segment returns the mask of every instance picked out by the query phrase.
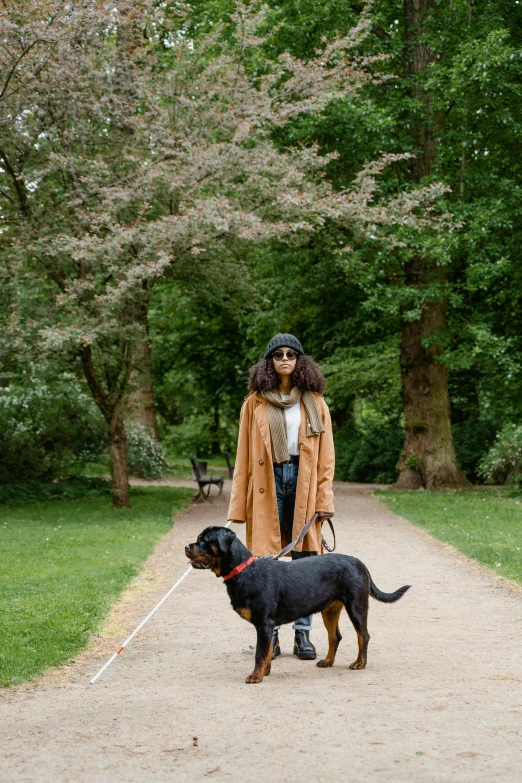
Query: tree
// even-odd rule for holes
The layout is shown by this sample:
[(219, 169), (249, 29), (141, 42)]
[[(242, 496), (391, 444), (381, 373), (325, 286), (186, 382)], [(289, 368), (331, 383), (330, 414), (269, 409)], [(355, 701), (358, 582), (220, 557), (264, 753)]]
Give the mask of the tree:
[[(451, 434), (449, 410), (448, 368), (458, 367), (452, 359), (456, 349), (462, 355), (462, 332), (471, 334), (461, 305), (467, 297), (476, 298), (476, 269), (481, 268), (481, 287), (490, 288), (501, 271), (498, 265), (504, 252), (491, 235), (496, 235), (500, 203), (508, 205), (506, 189), (494, 181), (501, 160), (482, 162), (498, 139), (498, 118), (509, 104), (512, 134), (519, 101), (512, 102), (513, 76), (520, 82), (520, 54), (510, 42), (506, 26), (511, 12), (485, 0), (472, 9), (470, 2), (452, 3), (448, 6), (425, 0), (405, 0), (401, 29), (403, 50), (402, 82), (407, 92), (399, 111), (403, 127), (412, 140), (409, 149), (417, 155), (408, 170), (412, 183), (427, 182), (434, 178), (444, 178), (452, 188), (449, 207), (462, 222), (461, 230), (450, 238), (443, 238), (441, 251), (413, 255), (404, 266), (404, 284), (414, 294), (402, 310), (401, 368), (406, 430), (406, 441), (400, 464), (398, 487), (438, 489), (466, 484), (456, 461)], [(490, 243), (489, 252), (478, 259), (479, 245)], [(488, 137), (483, 153), (477, 140)], [(412, 319), (412, 304), (417, 306), (418, 316)], [(477, 313), (472, 320), (483, 321), (483, 314)], [(500, 264), (505, 270), (505, 257)]]
[[(398, 489), (416, 489), (420, 487), (436, 490), (462, 486), (468, 483), (457, 464), (452, 437), (447, 369), (440, 359), (442, 352), (442, 333), (446, 318), (446, 291), (448, 275), (447, 265), (421, 253), (413, 255), (404, 266), (404, 286), (419, 289), (436, 286), (435, 295), (422, 302), (415, 320), (408, 317), (407, 308), (402, 318), (400, 363), (402, 382), (402, 392), (406, 431), (406, 440), (399, 464)], [(422, 81), (435, 54), (427, 42), (425, 25), (430, 12), (435, 6), (434, 0), (404, 0), (405, 57), (405, 75), (410, 84), (410, 96), (413, 108), (410, 123), (416, 155), (411, 161), (409, 167), (412, 183), (418, 184), (433, 176), (437, 152), (435, 140), (440, 122), (431, 105), (431, 98)]]
[[(363, 167), (349, 187), (333, 190), (321, 172), (332, 159), (312, 144), (280, 148), (273, 143), (274, 129), (283, 129), (297, 117), (319, 113), (339, 95), (356, 97), (363, 85), (383, 79), (373, 71), (381, 56), (358, 57), (355, 53), (370, 25), (364, 15), (347, 35), (327, 43), (306, 63), (283, 53), (277, 60), (260, 62), (258, 53), (265, 40), (256, 33), (264, 21), (257, 7), (239, 4), (231, 18), (232, 37), (217, 28), (200, 40), (188, 39), (186, 21), (176, 5), (105, 3), (83, 0), (66, 5), (49, 0), (36, 4), (11, 3), (0, 11), (1, 32), (7, 42), (2, 52), (4, 71), (10, 75), (2, 106), (2, 182), (5, 253), (20, 278), (29, 274), (42, 280), (48, 295), (48, 317), (39, 330), (43, 348), (79, 354), (89, 388), (106, 421), (110, 449), (114, 506), (129, 505), (123, 405), (138, 347), (146, 338), (144, 319), (149, 287), (167, 272), (182, 283), (215, 285), (229, 265), (228, 247), (280, 237), (295, 238), (331, 221), (376, 236), (385, 234), (386, 226), (407, 224), (415, 231), (434, 222), (421, 212), (442, 190), (436, 185), (374, 203), (381, 171), (400, 156), (386, 156)], [(26, 66), (27, 56), (37, 58)]]
[[(322, 234), (314, 261), (306, 266), (303, 250), (301, 275), (316, 275), (317, 259), (333, 258), (333, 237), (357, 250), (340, 261), (358, 294), (346, 301), (346, 309), (359, 313), (363, 329), (354, 334), (349, 318), (338, 323), (335, 334), (321, 358), (330, 358), (333, 371), (349, 377), (351, 357), (366, 354), (369, 371), (375, 362), (375, 322), (387, 325), (386, 345), (402, 343), (403, 408), (407, 429), (401, 464), (401, 485), (435, 487), (462, 485), (463, 479), (456, 463), (450, 428), (448, 382), (459, 440), (464, 430), (484, 433), (472, 460), (472, 470), (490, 439), (490, 426), (499, 426), (509, 410), (518, 409), (513, 396), (520, 376), (520, 341), (517, 336), (518, 312), (516, 301), (520, 222), (517, 204), (520, 194), (520, 159), (517, 151), (522, 127), (520, 113), (520, 26), (522, 8), (483, 0), (473, 4), (460, 0), (445, 4), (424, 2), (403, 4), (397, 0), (376, 0), (371, 9), (371, 32), (361, 44), (363, 54), (386, 53), (390, 59), (381, 66), (393, 78), (365, 86), (357, 103), (349, 95), (330, 104), (323, 114), (299, 118), (285, 129), (285, 139), (300, 144), (315, 139), (324, 150), (338, 155), (327, 167), (327, 176), (335, 187), (345, 187), (365, 160), (374, 159), (380, 151), (413, 153), (416, 157), (387, 169), (380, 192), (409, 191), (420, 183), (445, 182), (451, 187), (439, 209), (452, 212), (460, 230), (434, 233), (429, 225), (420, 233), (399, 227), (395, 246), (375, 242), (368, 233), (355, 238), (349, 229)], [(299, 0), (272, 0), (274, 18), (283, 23), (272, 45), (307, 60), (324, 35), (338, 29), (341, 36), (355, 21), (364, 6), (350, 1), (320, 4)], [(322, 316), (327, 321), (332, 304), (329, 297)], [(351, 406), (344, 412), (348, 421), (352, 414)], [(488, 426), (476, 426), (479, 418)]]

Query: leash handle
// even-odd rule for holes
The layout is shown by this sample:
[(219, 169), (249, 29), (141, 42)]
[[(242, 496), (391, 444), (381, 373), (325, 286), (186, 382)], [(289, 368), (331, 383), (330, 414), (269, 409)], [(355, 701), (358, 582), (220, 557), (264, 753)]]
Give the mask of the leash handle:
[(333, 545), (331, 548), (325, 539), (322, 535), (322, 545), (328, 552), (333, 553), (336, 548), (336, 538), (335, 531), (331, 517), (324, 517), (328, 523), (333, 536)]
[(331, 549), (322, 537), (323, 546), (330, 552), (334, 550), (336, 545), (335, 538), (335, 532), (331, 521), (332, 513), (319, 514), (319, 512), (316, 512), (305, 524), (294, 541), (293, 541), (281, 550), (277, 555), (272, 557), (272, 559), (277, 560), (282, 557), (291, 552), (304, 538), (313, 523), (319, 518), (328, 520), (331, 529), (334, 537), (334, 545)]

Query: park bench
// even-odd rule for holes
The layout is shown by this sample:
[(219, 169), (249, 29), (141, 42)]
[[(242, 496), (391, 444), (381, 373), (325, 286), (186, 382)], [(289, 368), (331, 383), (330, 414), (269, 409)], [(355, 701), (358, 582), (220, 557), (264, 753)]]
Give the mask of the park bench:
[(235, 466), (231, 464), (230, 453), (227, 451), (223, 452), (223, 453), (226, 459), (229, 475), (229, 479), (233, 479), (234, 472), (234, 468)]
[(206, 475), (207, 464), (199, 461), (196, 455), (191, 455), (190, 460), (192, 465), (195, 478), (198, 484), (199, 490), (198, 494), (194, 498), (194, 503), (200, 500), (207, 501), (210, 497), (210, 490), (212, 485), (219, 486), (219, 491), (218, 496), (222, 494), (224, 482), (224, 477), (218, 474), (210, 475)]

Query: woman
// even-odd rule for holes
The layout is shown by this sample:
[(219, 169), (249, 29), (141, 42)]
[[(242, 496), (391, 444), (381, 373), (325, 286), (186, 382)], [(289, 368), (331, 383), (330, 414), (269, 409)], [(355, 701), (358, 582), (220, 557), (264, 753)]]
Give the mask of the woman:
[[(301, 343), (292, 334), (277, 334), (269, 343), (262, 361), (251, 368), (248, 385), (250, 393), (246, 398), (241, 411), (237, 455), (228, 517), (235, 522), (246, 522), (247, 545), (254, 555), (276, 554), (298, 535), (307, 520), (316, 513), (333, 513), (334, 445), (329, 411), (322, 395), (325, 380), (316, 364), (304, 353)], [(293, 626), (295, 632), (294, 653), (300, 659), (315, 659), (316, 651), (309, 637), (312, 621), (310, 616), (296, 621)], [(292, 560), (322, 553), (321, 519), (311, 526), (302, 542), (291, 552)], [(274, 656), (280, 654), (277, 628), (273, 636)]]

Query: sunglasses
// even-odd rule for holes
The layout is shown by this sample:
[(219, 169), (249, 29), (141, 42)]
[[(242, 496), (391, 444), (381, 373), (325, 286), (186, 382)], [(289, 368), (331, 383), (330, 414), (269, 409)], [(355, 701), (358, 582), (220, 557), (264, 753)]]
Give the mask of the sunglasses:
[(273, 353), (272, 357), (279, 361), (286, 357), (287, 359), (292, 360), (296, 358), (297, 354), (293, 350), (283, 351), (278, 350)]

